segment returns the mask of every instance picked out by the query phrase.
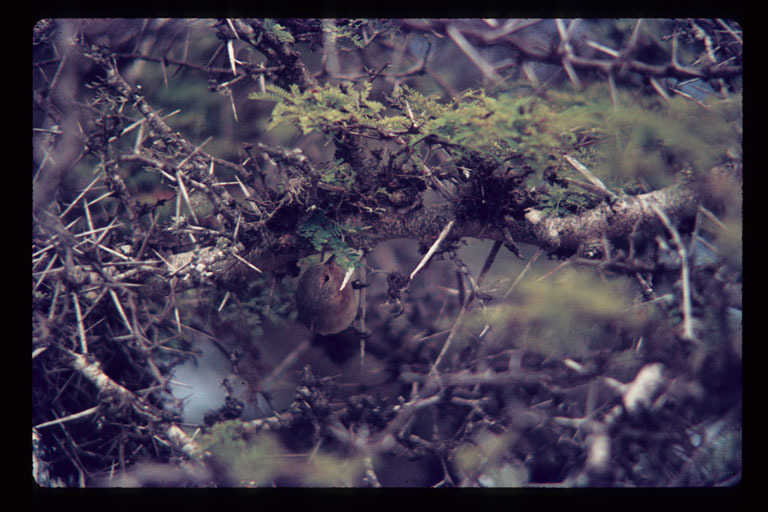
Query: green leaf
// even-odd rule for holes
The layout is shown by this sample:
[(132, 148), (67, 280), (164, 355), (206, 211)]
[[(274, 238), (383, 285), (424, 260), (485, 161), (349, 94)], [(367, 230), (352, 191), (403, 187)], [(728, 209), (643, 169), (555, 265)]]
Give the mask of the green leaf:
[(294, 43), (295, 41), (293, 35), (289, 32), (282, 26), (271, 19), (264, 19), (264, 25), (265, 31), (275, 36), (280, 42), (285, 43)]
[(310, 241), (316, 251), (321, 251), (328, 247), (336, 256), (336, 262), (345, 268), (352, 268), (360, 265), (360, 255), (357, 250), (349, 246), (343, 238), (343, 232), (354, 232), (365, 229), (347, 225), (342, 225), (328, 218), (325, 213), (321, 211), (317, 211), (306, 221), (299, 227), (299, 234)]

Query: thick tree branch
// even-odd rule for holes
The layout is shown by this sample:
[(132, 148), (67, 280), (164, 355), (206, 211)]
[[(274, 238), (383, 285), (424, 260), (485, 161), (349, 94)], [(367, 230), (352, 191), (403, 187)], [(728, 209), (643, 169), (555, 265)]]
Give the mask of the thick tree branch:
[[(539, 246), (549, 251), (564, 252), (576, 251), (585, 244), (599, 239), (604, 236), (611, 238), (618, 238), (626, 236), (637, 230), (657, 230), (661, 225), (651, 206), (654, 205), (667, 213), (669, 217), (677, 221), (695, 215), (698, 204), (697, 187), (692, 183), (669, 186), (668, 188), (636, 196), (625, 196), (610, 204), (603, 204), (582, 214), (563, 217), (546, 217), (537, 211), (531, 211), (526, 214), (526, 222), (523, 226), (521, 241)], [(514, 219), (509, 219), (512, 228), (517, 224)]]
[[(450, 203), (427, 205), (408, 211), (399, 211), (391, 207), (375, 218), (369, 215), (356, 214), (340, 218), (338, 222), (362, 227), (375, 225), (376, 229), (370, 229), (347, 235), (346, 240), (353, 247), (370, 249), (385, 241), (402, 238), (418, 240), (425, 246), (431, 245), (451, 219), (456, 222), (449, 237), (454, 240), (467, 237), (508, 242), (508, 234), (515, 242), (534, 245), (548, 252), (564, 255), (578, 253), (581, 248), (605, 237), (619, 239), (638, 231), (649, 233), (664, 228), (653, 208), (661, 209), (675, 223), (694, 216), (701, 199), (697, 182), (691, 181), (649, 193), (636, 196), (624, 196), (610, 204), (604, 203), (581, 214), (562, 217), (548, 216), (537, 210), (529, 210), (523, 220), (508, 216), (502, 225), (489, 224), (479, 219), (456, 220), (454, 206)], [(179, 278), (177, 291), (214, 279), (225, 285), (234, 286), (252, 271), (227, 250), (211, 247), (165, 256), (167, 263), (156, 263), (158, 275), (171, 274)], [(260, 269), (289, 273), (297, 258), (312, 254), (312, 250), (301, 237), (291, 236), (284, 250), (275, 252), (269, 245), (255, 245), (246, 253), (248, 260)], [(145, 272), (151, 264), (144, 264)]]

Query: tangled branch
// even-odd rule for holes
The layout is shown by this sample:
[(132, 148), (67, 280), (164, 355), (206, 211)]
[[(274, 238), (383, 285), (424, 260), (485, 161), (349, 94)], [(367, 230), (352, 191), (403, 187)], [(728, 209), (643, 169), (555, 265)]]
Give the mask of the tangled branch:
[[(725, 443), (740, 443), (740, 327), (741, 273), (732, 233), (740, 227), (740, 117), (741, 35), (736, 23), (722, 20), (642, 21), (599, 38), (589, 22), (573, 20), (222, 20), (187, 23), (135, 21), (123, 36), (106, 21), (45, 20), (36, 26), (33, 245), (33, 431), (35, 464), (67, 476), (64, 484), (283, 485), (386, 485), (394, 481), (386, 460), (419, 460), (426, 485), (636, 485), (729, 483), (736, 458), (699, 472), (693, 461), (706, 460)], [(417, 241), (424, 255), (387, 273), (385, 289), (361, 293), (359, 330), (346, 339), (294, 341), (294, 330), (276, 334), (269, 329), (293, 322), (290, 283), (303, 257), (327, 250), (363, 266), (375, 249), (400, 238)], [(227, 360), (226, 403), (198, 425), (182, 421), (183, 402), (173, 390), (173, 369), (199, 356), (204, 338)], [(141, 66), (153, 67), (160, 88), (204, 75), (212, 98), (226, 97), (224, 112), (240, 127), (259, 126), (224, 151), (208, 129), (214, 116), (201, 106), (200, 121), (176, 124)], [(524, 259), (523, 243), (538, 249), (510, 285), (485, 279), (503, 247)], [(457, 254), (462, 239), (494, 241), (478, 275)], [(318, 353), (345, 365), (360, 346), (353, 382), (322, 376)], [(455, 287), (443, 282), (419, 286), (441, 258), (456, 277)], [(288, 375), (301, 358), (303, 370), (289, 400), (274, 408)], [(561, 261), (535, 280), (528, 273), (543, 252)], [(193, 29), (212, 56), (203, 66), (188, 42)], [(601, 279), (574, 278), (565, 267), (594, 267)], [(454, 69), (455, 61), (477, 70), (485, 88)], [(267, 404), (257, 418), (242, 419), (252, 403)], [(374, 285), (381, 270), (370, 267), (365, 274)], [(444, 90), (447, 102), (421, 91)], [(615, 281), (634, 286), (614, 292)], [(279, 135), (288, 126), (295, 141)], [(316, 63), (306, 53), (320, 50)]]

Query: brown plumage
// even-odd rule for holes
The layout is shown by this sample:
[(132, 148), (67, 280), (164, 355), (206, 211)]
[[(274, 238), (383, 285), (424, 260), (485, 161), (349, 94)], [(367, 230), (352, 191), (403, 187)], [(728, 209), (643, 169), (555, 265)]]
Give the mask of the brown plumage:
[(343, 290), (339, 290), (344, 278), (345, 272), (340, 266), (335, 263), (335, 259), (332, 255), (325, 263), (316, 264), (307, 269), (299, 280), (296, 293), (299, 320), (316, 333), (325, 335), (337, 333), (347, 328), (353, 321), (356, 315), (357, 307), (357, 296), (349, 282)]

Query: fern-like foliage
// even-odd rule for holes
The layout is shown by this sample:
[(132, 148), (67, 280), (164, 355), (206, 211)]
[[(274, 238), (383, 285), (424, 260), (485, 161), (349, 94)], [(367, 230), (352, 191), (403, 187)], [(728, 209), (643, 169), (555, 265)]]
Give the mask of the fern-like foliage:
[(273, 111), (271, 119), (267, 126), (268, 131), (282, 124), (296, 125), (304, 134), (319, 132), (331, 135), (342, 129), (357, 128), (375, 128), (381, 120), (378, 113), (384, 109), (384, 104), (368, 99), (372, 84), (367, 82), (358, 88), (350, 84), (330, 85), (302, 92), (295, 87), (288, 91), (272, 86), (262, 93), (252, 93), (249, 97), (253, 99), (264, 99), (278, 102)]
[[(436, 96), (426, 96), (404, 85), (392, 99), (391, 103), (401, 112), (383, 116), (384, 105), (369, 98), (372, 84), (368, 82), (358, 86), (349, 84), (329, 85), (301, 93), (294, 88), (288, 91), (270, 85), (264, 92), (251, 94), (250, 98), (277, 101), (267, 130), (285, 124), (296, 126), (303, 133), (318, 132), (333, 136), (345, 131), (365, 133), (380, 139), (390, 139), (396, 136), (409, 144), (417, 144), (430, 135), (452, 146), (457, 160), (469, 151), (478, 151), (491, 156), (499, 163), (513, 158), (520, 164), (538, 167), (560, 143), (560, 135), (548, 128), (547, 121), (554, 113), (543, 101), (533, 97), (521, 98), (503, 97), (495, 99), (478, 90), (468, 90), (454, 103), (441, 103)], [(417, 133), (409, 130), (414, 123), (421, 128)]]
[(539, 209), (544, 213), (548, 215), (562, 216), (570, 214), (578, 214), (592, 206), (595, 201), (582, 194), (573, 191), (559, 186), (549, 187), (546, 194), (542, 194)]
[(342, 160), (338, 159), (331, 164), (321, 168), (321, 181), (333, 185), (340, 186), (350, 191), (355, 181), (356, 173), (352, 167), (352, 166)]
[(344, 232), (355, 232), (362, 229), (347, 225), (342, 225), (328, 218), (324, 212), (317, 211), (299, 227), (299, 234), (308, 239), (313, 245), (316, 251), (321, 251), (327, 248), (331, 250), (336, 257), (336, 262), (344, 268), (351, 268), (360, 266), (360, 254), (353, 248), (348, 245), (344, 239)]
[(266, 84), (264, 92), (260, 91), (250, 93), (248, 97), (251, 99), (258, 100), (273, 101), (278, 103), (283, 102), (293, 102), (294, 97), (300, 94), (300, 91), (297, 85), (293, 84), (291, 86), (291, 90), (288, 91), (274, 84)]
[[(612, 104), (610, 92), (604, 84), (596, 84), (580, 92), (549, 91), (547, 99), (531, 96), (518, 97), (508, 94), (492, 97), (480, 90), (468, 90), (452, 102), (443, 102), (436, 96), (426, 96), (404, 85), (389, 97), (391, 110), (385, 112), (383, 104), (370, 99), (371, 83), (361, 85), (341, 84), (301, 92), (294, 85), (289, 91), (268, 85), (264, 92), (252, 94), (251, 98), (277, 101), (268, 129), (284, 124), (296, 126), (305, 134), (318, 132), (332, 138), (347, 133), (364, 134), (374, 139), (403, 141), (408, 145), (408, 151), (401, 152), (396, 166), (419, 165), (418, 152), (410, 150), (423, 141), (440, 143), (447, 148), (453, 162), (467, 177), (476, 167), (465, 162), (492, 162), (491, 168), (524, 168), (539, 179), (552, 159), (566, 153), (577, 159), (615, 191), (639, 182), (650, 188), (666, 187), (680, 169), (708, 170), (727, 152), (741, 146), (741, 98), (711, 103), (708, 110), (680, 96), (662, 100), (655, 96), (632, 96), (618, 91)], [(334, 171), (326, 179), (337, 180), (342, 176)], [(560, 172), (574, 172), (567, 165)], [(562, 202), (555, 198), (553, 205)]]
[(285, 43), (294, 43), (295, 40), (292, 34), (284, 27), (271, 19), (264, 19), (264, 29), (269, 33), (277, 38), (280, 42)]
[(330, 24), (324, 25), (323, 30), (328, 33), (337, 43), (343, 43), (347, 41), (351, 42), (353, 46), (360, 48), (364, 48), (366, 45), (364, 40), (359, 33), (362, 27), (368, 23), (368, 21), (364, 19), (349, 19), (345, 23), (335, 24)]
[(500, 161), (514, 157), (525, 160), (529, 164), (533, 162), (542, 163), (551, 151), (559, 145), (559, 140), (547, 127), (546, 122), (552, 115), (551, 109), (542, 101), (534, 97), (515, 98), (507, 96), (503, 96), (497, 99), (487, 96), (482, 91), (470, 90), (461, 95), (461, 102), (444, 111), (437, 118), (425, 120), (424, 130), (470, 150), (479, 151), (495, 157)]

